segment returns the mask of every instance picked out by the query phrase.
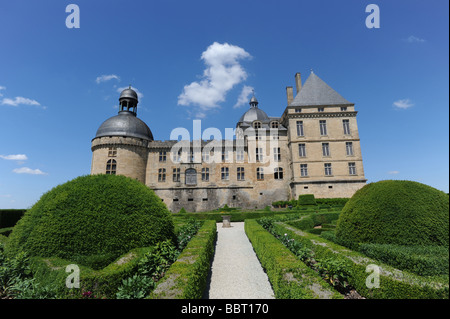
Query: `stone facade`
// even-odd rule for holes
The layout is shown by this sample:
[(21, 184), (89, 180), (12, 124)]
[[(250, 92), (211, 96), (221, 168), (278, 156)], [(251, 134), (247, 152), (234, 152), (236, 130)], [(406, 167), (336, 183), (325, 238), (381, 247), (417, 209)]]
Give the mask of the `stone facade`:
[(317, 198), (330, 197), (350, 197), (366, 183), (363, 167), (360, 143), (354, 105), (344, 99), (312, 73), (302, 89), (300, 74), (295, 75), (297, 96), (293, 97), (292, 87), (287, 88), (288, 105), (281, 117), (269, 117), (259, 108), (255, 96), (250, 102), (251, 107), (241, 118), (236, 126), (236, 136), (234, 140), (208, 141), (155, 141), (150, 133), (149, 138), (133, 132), (104, 134), (91, 140), (93, 153), (91, 174), (121, 174), (138, 180), (150, 187), (166, 204), (171, 211), (177, 212), (183, 207), (188, 211), (207, 211), (222, 207), (263, 208), (275, 201), (293, 199), (302, 194), (314, 194)]

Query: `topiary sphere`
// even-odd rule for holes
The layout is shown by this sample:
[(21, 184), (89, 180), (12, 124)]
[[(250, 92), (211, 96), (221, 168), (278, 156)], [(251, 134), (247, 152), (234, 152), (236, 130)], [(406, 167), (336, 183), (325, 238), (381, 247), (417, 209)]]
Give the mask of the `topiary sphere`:
[(338, 221), (336, 229), (336, 237), (344, 242), (363, 243), (396, 244), (401, 245), (449, 245), (449, 196), (445, 193), (427, 185), (411, 181), (387, 180), (368, 184), (356, 192), (344, 207)]
[(123, 176), (109, 175), (93, 175), (79, 177), (56, 187), (44, 194), (41, 198), (24, 216), (13, 229), (5, 249), (6, 253), (11, 255), (23, 250), (33, 256), (49, 257), (54, 256), (71, 260), (82, 260), (96, 255), (116, 258), (134, 248), (150, 246), (168, 239), (175, 239), (174, 232), (174, 226), (170, 212), (161, 200), (151, 189), (137, 181)]

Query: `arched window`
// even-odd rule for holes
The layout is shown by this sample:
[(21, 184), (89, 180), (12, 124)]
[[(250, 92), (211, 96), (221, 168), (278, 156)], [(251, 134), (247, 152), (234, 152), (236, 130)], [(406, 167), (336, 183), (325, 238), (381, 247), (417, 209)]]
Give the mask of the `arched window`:
[(272, 121), (271, 124), (271, 128), (279, 128), (279, 122), (277, 121)]
[(116, 168), (117, 164), (116, 160), (112, 159), (111, 159), (107, 161), (106, 170), (106, 174), (110, 174), (115, 175), (116, 173)]
[(253, 124), (253, 128), (256, 129), (260, 129), (262, 126), (261, 122), (257, 121), (256, 120)]

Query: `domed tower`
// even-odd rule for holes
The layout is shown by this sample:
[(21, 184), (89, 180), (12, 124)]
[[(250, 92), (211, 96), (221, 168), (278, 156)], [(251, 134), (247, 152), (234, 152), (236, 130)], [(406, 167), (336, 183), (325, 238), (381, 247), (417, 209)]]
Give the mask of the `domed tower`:
[(92, 146), (91, 148), (93, 153), (91, 169), (91, 174), (119, 174), (133, 178), (145, 183), (146, 170), (148, 155), (148, 143), (153, 141), (153, 136), (151, 131), (147, 125), (137, 117), (138, 94), (130, 87), (122, 91), (119, 98), (119, 110), (118, 115), (112, 117), (103, 122), (98, 129), (95, 137), (92, 141)]

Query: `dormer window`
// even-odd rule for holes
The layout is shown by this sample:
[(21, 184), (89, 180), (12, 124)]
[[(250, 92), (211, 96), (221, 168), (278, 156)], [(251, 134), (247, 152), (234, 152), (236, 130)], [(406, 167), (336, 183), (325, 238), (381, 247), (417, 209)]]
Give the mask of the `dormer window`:
[(261, 122), (257, 121), (256, 120), (253, 124), (253, 128), (256, 129), (260, 129), (262, 126)]
[(319, 107), (318, 110), (318, 112), (324, 112), (324, 107)]
[(279, 128), (279, 122), (278, 121), (275, 121), (271, 122), (271, 128)]

